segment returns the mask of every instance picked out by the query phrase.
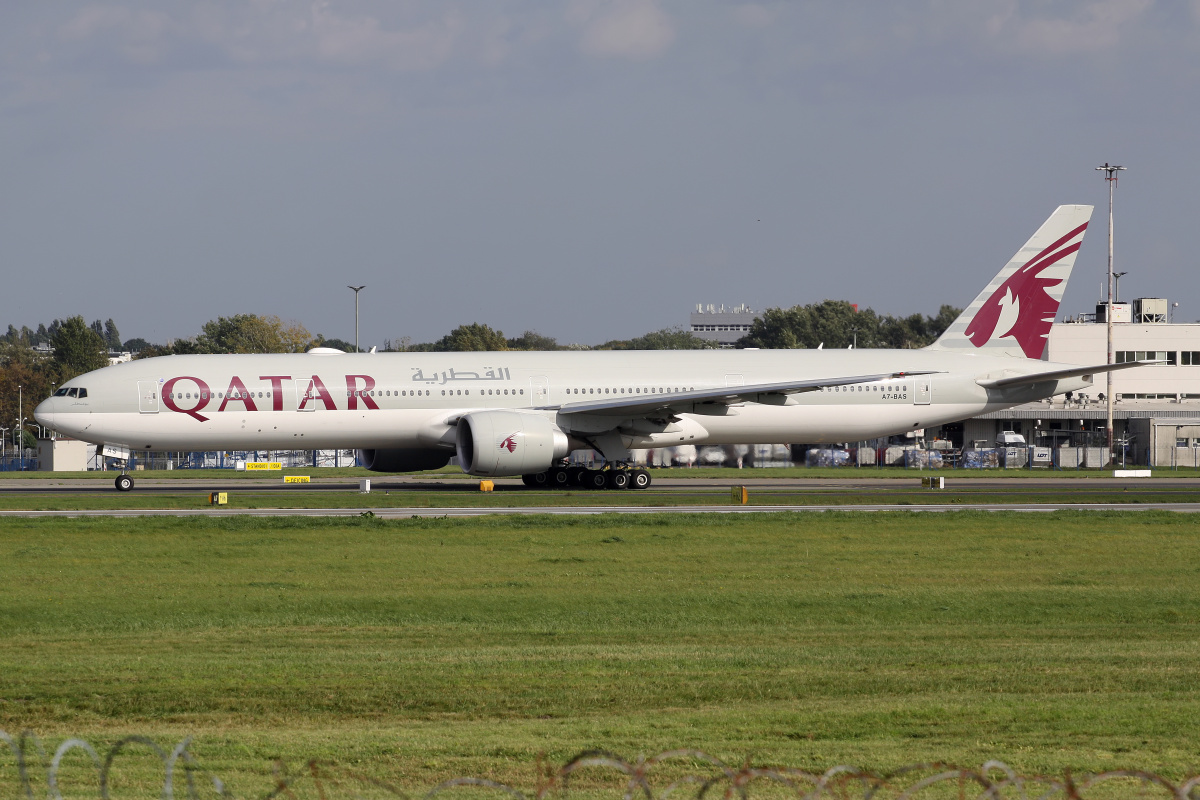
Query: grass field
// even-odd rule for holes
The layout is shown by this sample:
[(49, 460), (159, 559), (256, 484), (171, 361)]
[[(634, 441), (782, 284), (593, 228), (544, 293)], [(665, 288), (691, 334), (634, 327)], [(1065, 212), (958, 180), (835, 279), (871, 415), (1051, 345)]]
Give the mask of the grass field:
[[(459, 773), (485, 775), (532, 788), (539, 752), (553, 764), (591, 746), (634, 756), (677, 746), (698, 747), (726, 759), (822, 768), (843, 762), (881, 769), (934, 758), (972, 765), (996, 756), (1025, 771), (1098, 770), (1131, 765), (1181, 775), (1200, 764), (1195, 740), (1200, 717), (1200, 517), (1165, 513), (947, 514), (846, 514), (798, 515), (372, 520), (270, 519), (0, 520), (0, 729), (33, 729), (53, 743), (70, 734), (107, 742), (127, 733), (149, 733), (165, 744), (193, 734), (193, 752), (242, 797), (266, 793), (271, 759), (332, 758), (416, 791)], [(12, 788), (12, 762), (0, 751), (0, 792)]]

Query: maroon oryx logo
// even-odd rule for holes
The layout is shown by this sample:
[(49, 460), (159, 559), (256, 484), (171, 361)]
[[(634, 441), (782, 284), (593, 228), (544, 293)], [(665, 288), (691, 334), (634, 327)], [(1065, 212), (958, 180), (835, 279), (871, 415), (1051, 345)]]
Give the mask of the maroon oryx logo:
[(513, 453), (517, 447), (517, 443), (516, 439), (519, 434), (515, 433), (508, 436), (499, 443), (499, 449), (506, 450), (510, 453)]
[(1042, 272), (1079, 250), (1082, 240), (1067, 244), (1081, 235), (1088, 225), (1084, 223), (1050, 245), (1016, 271), (994, 291), (978, 310), (965, 331), (966, 337), (977, 347), (981, 347), (994, 337), (999, 338), (1010, 336), (1018, 343), (1027, 357), (1036, 359), (1041, 357), (1059, 303), (1047, 290), (1062, 283), (1062, 278), (1046, 278)]

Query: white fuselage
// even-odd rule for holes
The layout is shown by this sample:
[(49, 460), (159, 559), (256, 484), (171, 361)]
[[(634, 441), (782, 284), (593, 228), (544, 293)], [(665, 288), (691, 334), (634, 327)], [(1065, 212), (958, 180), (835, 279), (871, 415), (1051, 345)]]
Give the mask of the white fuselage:
[[(454, 425), (463, 414), (486, 409), (509, 409), (544, 415), (580, 444), (605, 431), (620, 434), (622, 446), (633, 449), (683, 444), (704, 444), (860, 441), (955, 421), (1089, 385), (1088, 378), (1073, 378), (1004, 390), (982, 388), (976, 380), (1046, 371), (1056, 365), (1030, 359), (928, 350), (732, 350), (728, 351), (636, 351), (486, 352), (167, 356), (119, 364), (72, 379), (63, 389), (86, 389), (86, 397), (58, 395), (42, 402), (34, 412), (39, 422), (77, 439), (149, 450), (392, 448), (454, 449)], [(563, 413), (571, 403), (852, 375), (921, 372), (935, 374), (891, 378), (721, 406), (672, 406), (675, 424), (660, 432), (611, 412), (600, 415)]]

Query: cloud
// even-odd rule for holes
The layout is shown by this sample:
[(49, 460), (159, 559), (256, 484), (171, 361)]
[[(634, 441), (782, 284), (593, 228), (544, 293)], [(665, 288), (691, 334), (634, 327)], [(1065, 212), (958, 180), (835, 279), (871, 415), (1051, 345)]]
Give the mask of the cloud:
[(60, 32), (63, 40), (80, 42), (108, 36), (114, 40), (112, 46), (128, 60), (140, 64), (150, 64), (162, 60), (169, 48), (167, 37), (173, 27), (171, 19), (167, 14), (159, 11), (139, 10), (116, 6), (88, 6), (81, 10), (63, 25)]
[(427, 70), (437, 67), (450, 57), (456, 40), (464, 27), (461, 15), (452, 9), (439, 16), (408, 28), (386, 29), (378, 18), (368, 16), (348, 17), (331, 12), (328, 2), (314, 6), (311, 24), (316, 55), (323, 60), (349, 64), (380, 63), (399, 70)]
[(768, 27), (775, 21), (777, 14), (775, 10), (771, 9), (760, 3), (746, 3), (735, 6), (732, 12), (734, 20), (739, 24), (748, 28), (762, 29)]
[(605, 0), (601, 2), (576, 2), (568, 12), (568, 17), (583, 25), (583, 34), (580, 44), (581, 50), (587, 55), (642, 60), (659, 56), (669, 48), (675, 37), (675, 27), (670, 17), (652, 0)]
[(224, 63), (209, 64), (220, 69), (230, 62), (246, 64), (275, 64), (304, 62), (382, 67), (400, 71), (421, 71), (433, 69), (448, 61), (465, 26), (463, 15), (455, 8), (437, 4), (379, 7), (379, 12), (390, 12), (400, 20), (385, 20), (382, 14), (348, 14), (327, 2), (307, 4), (258, 1), (232, 7), (204, 4), (189, 6), (167, 5), (165, 10), (138, 8), (134, 5), (92, 5), (81, 9), (61, 26), (61, 40), (103, 52), (112, 53), (137, 64), (159, 63), (198, 44), (224, 56)]
[(1048, 56), (1099, 51), (1111, 48), (1120, 42), (1122, 32), (1153, 8), (1154, 0), (1100, 0), (1063, 6), (1071, 12), (1063, 18), (1024, 13), (1020, 4), (1015, 0), (1011, 0), (987, 20), (986, 29), (992, 38), (1023, 52), (1042, 54)]

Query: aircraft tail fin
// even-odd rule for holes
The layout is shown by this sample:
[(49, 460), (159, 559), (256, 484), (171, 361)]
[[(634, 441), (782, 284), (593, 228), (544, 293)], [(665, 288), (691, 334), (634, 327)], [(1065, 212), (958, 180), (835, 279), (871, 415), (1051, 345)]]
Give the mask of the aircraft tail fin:
[(1064, 205), (1059, 207), (930, 348), (949, 350), (978, 350), (991, 355), (1006, 355), (1036, 359), (1042, 358), (1050, 329), (1064, 292), (1093, 210), (1091, 205)]

